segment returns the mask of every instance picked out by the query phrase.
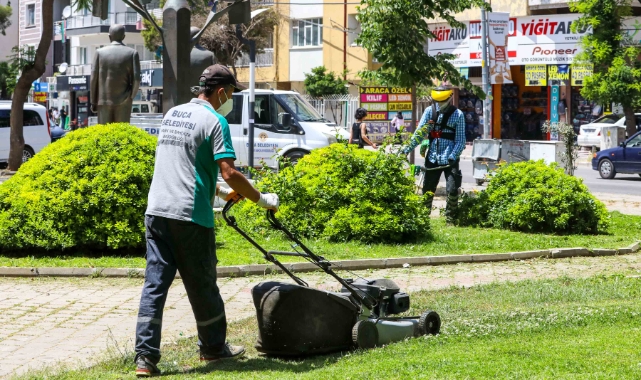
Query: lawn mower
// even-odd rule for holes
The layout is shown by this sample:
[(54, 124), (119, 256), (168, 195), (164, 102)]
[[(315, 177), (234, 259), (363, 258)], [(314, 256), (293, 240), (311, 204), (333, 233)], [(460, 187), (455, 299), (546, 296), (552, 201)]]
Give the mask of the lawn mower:
[[(273, 228), (282, 232), (293, 242), (292, 246), (295, 252), (277, 251), (267, 251), (239, 227), (234, 217), (227, 214), (237, 201), (231, 200), (224, 206), (222, 214), (225, 222), (258, 249), (267, 261), (272, 263), (293, 280), (295, 284), (279, 281), (264, 281), (253, 287), (251, 293), (256, 310), (259, 332), (256, 349), (265, 354), (276, 356), (302, 356), (348, 350), (355, 348), (367, 349), (423, 335), (439, 333), (441, 324), (440, 316), (436, 312), (428, 310), (419, 316), (392, 316), (409, 311), (410, 299), (407, 293), (401, 292), (397, 284), (388, 279), (369, 280), (359, 277), (355, 279), (344, 279), (333, 271), (335, 264), (314, 253), (280, 223), (272, 210), (267, 210), (267, 219)], [(312, 288), (278, 260), (275, 256), (297, 256), (305, 259), (336, 280), (342, 287), (338, 293)]]

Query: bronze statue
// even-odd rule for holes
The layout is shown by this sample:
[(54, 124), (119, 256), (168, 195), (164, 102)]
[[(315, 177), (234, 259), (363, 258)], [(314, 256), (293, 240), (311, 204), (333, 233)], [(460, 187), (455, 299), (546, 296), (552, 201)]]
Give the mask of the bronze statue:
[(200, 36), (196, 37), (200, 31), (200, 29), (196, 27), (190, 27), (190, 37), (195, 45), (192, 49), (190, 55), (190, 64), (189, 87), (198, 86), (200, 77), (205, 69), (217, 62), (213, 53), (203, 48), (198, 42)]
[(124, 25), (114, 24), (109, 28), (109, 37), (111, 44), (96, 50), (93, 61), (90, 91), (92, 111), (97, 107), (98, 119), (99, 124), (130, 121), (132, 102), (138, 91), (140, 80), (140, 63), (138, 54), (135, 50), (124, 45), (125, 29)]

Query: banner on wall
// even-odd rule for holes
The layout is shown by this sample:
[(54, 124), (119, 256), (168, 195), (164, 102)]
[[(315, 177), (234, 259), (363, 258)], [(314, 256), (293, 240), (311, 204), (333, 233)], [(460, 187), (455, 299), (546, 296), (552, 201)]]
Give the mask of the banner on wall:
[(571, 67), (571, 86), (584, 86), (584, 78), (591, 76), (593, 72), (593, 64), (573, 64)]
[(360, 107), (364, 108), (368, 110), (368, 116), (363, 120), (367, 123), (368, 137), (375, 142), (381, 142), (389, 134), (391, 121), (396, 116), (398, 112), (402, 112), (405, 126), (409, 126), (411, 122), (412, 112), (412, 93), (410, 88), (384, 87), (359, 87), (360, 99)]
[(510, 22), (509, 13), (491, 12), (488, 15), (488, 32), (489, 54), (489, 65), (491, 84), (508, 84), (513, 83), (508, 58), (508, 46), (509, 24)]
[(562, 86), (568, 83), (570, 79), (569, 65), (548, 65), (548, 82), (550, 86)]
[(547, 70), (546, 65), (525, 65), (525, 86), (547, 86)]

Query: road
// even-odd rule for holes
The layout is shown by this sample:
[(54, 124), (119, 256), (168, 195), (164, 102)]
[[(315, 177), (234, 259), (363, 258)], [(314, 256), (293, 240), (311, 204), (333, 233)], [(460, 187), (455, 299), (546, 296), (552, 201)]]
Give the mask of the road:
[[(575, 173), (577, 177), (582, 178), (584, 183), (592, 193), (603, 193), (627, 195), (641, 195), (641, 177), (638, 175), (631, 175), (617, 174), (615, 178), (610, 180), (602, 179), (596, 170), (592, 170), (591, 166), (583, 165), (579, 165)], [(461, 162), (460, 167), (463, 174), (463, 184), (476, 184), (473, 176), (472, 161), (463, 159)], [(416, 154), (416, 164), (423, 165), (423, 158)]]

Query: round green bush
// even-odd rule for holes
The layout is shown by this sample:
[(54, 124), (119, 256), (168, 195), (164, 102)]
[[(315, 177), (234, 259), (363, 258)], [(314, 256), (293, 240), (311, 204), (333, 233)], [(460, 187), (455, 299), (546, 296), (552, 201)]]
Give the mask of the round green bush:
[(563, 170), (555, 164), (547, 165), (541, 160), (516, 163), (499, 167), (492, 176), (486, 189), (475, 196), (464, 196), (459, 209), (459, 222), (463, 225), (475, 225), (531, 232), (571, 233), (575, 234), (607, 232), (610, 224), (610, 220), (605, 206), (591, 194), (581, 179), (565, 174)]
[[(287, 167), (277, 173), (265, 171), (260, 174), (257, 186), (261, 191), (274, 192), (280, 196), (281, 206), (277, 216), (294, 233), (309, 238), (322, 238), (331, 241), (346, 241), (355, 240), (365, 242), (392, 243), (418, 239), (429, 235), (429, 212), (423, 202), (422, 197), (415, 194), (414, 178), (408, 176), (404, 166), (404, 160), (393, 155), (360, 149), (344, 144), (334, 144), (328, 147), (315, 150), (298, 161), (296, 165)], [(265, 226), (265, 212), (250, 202), (245, 202), (238, 216), (240, 225), (253, 228), (255, 232), (266, 233), (270, 228)]]
[(110, 124), (94, 126), (75, 131), (45, 148), (22, 166), (13, 177), (0, 186), (0, 245), (4, 250), (27, 249), (57, 250), (78, 247), (94, 249), (114, 249), (139, 247), (144, 245), (144, 213), (146, 208), (148, 192), (153, 172), (156, 138), (129, 124)]

